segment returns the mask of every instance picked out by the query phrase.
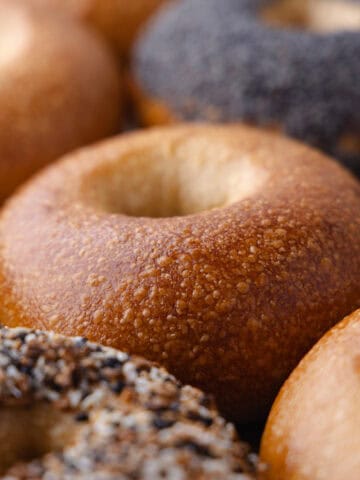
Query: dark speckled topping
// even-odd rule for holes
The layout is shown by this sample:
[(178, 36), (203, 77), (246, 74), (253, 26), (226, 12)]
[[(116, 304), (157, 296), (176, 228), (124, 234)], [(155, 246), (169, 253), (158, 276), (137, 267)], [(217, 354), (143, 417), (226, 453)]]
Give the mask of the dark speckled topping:
[(235, 121), (241, 119), (258, 124), (274, 126), (281, 125), (287, 133), (336, 155), (339, 138), (344, 134), (350, 132), (356, 135), (360, 132), (360, 32), (337, 32), (329, 34), (319, 34), (267, 26), (257, 18), (259, 9), (271, 0), (184, 0), (162, 12), (152, 23), (139, 41), (135, 53), (135, 71), (137, 82), (148, 94), (165, 102), (181, 119), (194, 120), (202, 119), (222, 121)]
[(71, 413), (74, 424), (81, 425), (81, 430), (75, 442), (68, 446), (61, 452), (51, 452), (37, 460), (15, 465), (1, 479), (6, 480), (83, 480), (142, 480), (170, 479), (169, 480), (205, 479), (250, 480), (253, 471), (246, 446), (237, 441), (233, 427), (222, 419), (215, 410), (211, 399), (198, 390), (188, 386), (183, 386), (165, 371), (139, 358), (129, 356), (121, 352), (90, 343), (81, 338), (66, 338), (58, 335), (23, 329), (10, 329), (0, 328), (0, 410), (5, 407), (28, 406), (40, 403), (45, 409), (47, 402), (61, 412)]

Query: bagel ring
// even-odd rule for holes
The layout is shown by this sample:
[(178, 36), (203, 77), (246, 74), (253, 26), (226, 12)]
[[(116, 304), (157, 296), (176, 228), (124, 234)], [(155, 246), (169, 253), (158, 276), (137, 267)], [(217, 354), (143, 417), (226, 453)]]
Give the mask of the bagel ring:
[(200, 387), (214, 394), (220, 407), (232, 418), (245, 421), (264, 416), (282, 383), (304, 354), (326, 330), (360, 305), (360, 185), (346, 171), (319, 153), (280, 136), (245, 127), (185, 125), (127, 134), (71, 155), (36, 177), (7, 203), (0, 216), (0, 322), (6, 325), (45, 329), (69, 335), (79, 335), (160, 362), (183, 381)]
[(100, 480), (130, 479), (152, 480), (162, 478), (251, 480), (254, 470), (247, 447), (237, 440), (234, 427), (219, 416), (210, 398), (201, 392), (189, 386), (183, 386), (164, 370), (140, 358), (130, 357), (124, 353), (92, 344), (81, 338), (68, 338), (48, 333), (23, 329), (0, 329), (0, 474), (2, 479), (45, 479)]
[[(184, 0), (160, 12), (137, 43), (133, 65), (133, 92), (142, 120), (146, 125), (188, 120), (203, 120), (219, 122), (244, 122), (283, 132), (304, 142), (317, 147), (341, 160), (360, 174), (360, 95), (357, 80), (360, 76), (360, 1), (342, 0), (194, 0)], [(297, 21), (301, 28), (290, 25)], [(336, 27), (342, 31), (332, 31)]]
[(74, 22), (62, 20), (47, 12), (39, 12), (25, 3), (17, 0), (1, 0), (0, 6), (0, 204), (21, 183), (37, 170), (72, 149), (97, 140), (113, 133), (120, 128), (121, 94), (121, 82), (116, 65), (106, 46), (91, 32)]
[(262, 458), (268, 463), (267, 474), (260, 478), (283, 480), (337, 480), (342, 477), (351, 480), (358, 480), (360, 465), (359, 450), (360, 436), (359, 432), (360, 418), (359, 411), (360, 387), (359, 383), (360, 361), (360, 311), (356, 311), (326, 334), (300, 363), (283, 387), (272, 409), (262, 441)]

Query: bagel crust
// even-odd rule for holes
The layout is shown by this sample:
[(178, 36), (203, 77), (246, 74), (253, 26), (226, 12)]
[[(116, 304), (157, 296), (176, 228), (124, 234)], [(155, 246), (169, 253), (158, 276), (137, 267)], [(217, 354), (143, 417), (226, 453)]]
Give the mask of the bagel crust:
[[(136, 45), (133, 63), (133, 92), (143, 122), (150, 125), (179, 121), (243, 122), (281, 131), (320, 149), (337, 158), (360, 175), (360, 96), (357, 80), (360, 76), (360, 0), (183, 0), (161, 11), (145, 30)], [(272, 17), (287, 7), (291, 13), (307, 12), (320, 31), (311, 29), (304, 25), (297, 27), (276, 22)]]
[(105, 36), (120, 53), (127, 55), (138, 32), (146, 21), (166, 0), (25, 0), (42, 8), (54, 8), (66, 14), (83, 21), (95, 28), (100, 33)]
[(333, 325), (360, 305), (360, 186), (354, 178), (322, 154), (282, 137), (247, 127), (185, 125), (127, 134), (71, 155), (41, 173), (8, 202), (0, 217), (0, 322), (7, 325), (46, 329), (69, 335), (81, 335), (105, 344), (161, 362), (181, 379), (213, 393), (222, 409), (233, 419), (249, 421), (265, 414), (283, 381), (309, 348)]
[(22, 182), (41, 167), (72, 149), (97, 140), (115, 132), (120, 127), (120, 80), (116, 65), (107, 48), (97, 36), (77, 23), (46, 12), (36, 11), (24, 2), (16, 0), (1, 0), (0, 6), (0, 203)]
[(200, 391), (189, 386), (183, 386), (164, 370), (140, 358), (131, 357), (127, 354), (90, 343), (85, 338), (68, 338), (38, 331), (0, 328), (0, 474), (2, 479), (104, 480), (137, 479), (141, 480), (168, 479), (219, 479), (250, 480), (254, 471), (247, 446), (238, 441), (234, 427), (219, 416), (210, 398)]
[(284, 385), (272, 409), (262, 441), (261, 455), (268, 465), (264, 479), (285, 480), (337, 480), (341, 478), (355, 480), (359, 479), (360, 463), (359, 451), (360, 437), (360, 415), (359, 411), (360, 389), (359, 379), (360, 359), (360, 309), (340, 323), (324, 336), (301, 362)]

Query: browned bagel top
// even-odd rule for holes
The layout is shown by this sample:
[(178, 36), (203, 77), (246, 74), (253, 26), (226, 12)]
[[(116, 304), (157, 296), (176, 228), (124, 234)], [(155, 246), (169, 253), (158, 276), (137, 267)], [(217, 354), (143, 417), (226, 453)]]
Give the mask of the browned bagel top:
[(273, 399), (278, 387), (302, 356), (327, 329), (360, 304), (360, 188), (356, 180), (320, 153), (281, 137), (244, 127), (196, 126), (190, 125), (130, 134), (75, 153), (38, 176), (7, 204), (0, 221), (0, 320), (11, 326), (22, 325), (49, 329), (68, 334), (79, 334), (162, 362), (183, 379), (215, 392), (220, 403), (231, 415), (244, 420), (260, 415)]

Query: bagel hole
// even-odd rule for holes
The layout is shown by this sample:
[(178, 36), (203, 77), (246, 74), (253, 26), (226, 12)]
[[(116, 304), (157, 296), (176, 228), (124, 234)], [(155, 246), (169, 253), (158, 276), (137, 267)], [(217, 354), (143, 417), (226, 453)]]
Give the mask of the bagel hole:
[(268, 24), (278, 27), (283, 27), (306, 30), (323, 33), (346, 30), (360, 30), (360, 5), (347, 0), (276, 0), (265, 7), (262, 11), (262, 17)]
[(218, 147), (207, 140), (203, 142), (200, 137), (194, 142), (188, 142), (183, 148), (179, 147), (174, 151), (165, 152), (153, 151), (133, 153), (109, 165), (100, 167), (93, 171), (83, 180), (82, 195), (86, 203), (107, 213), (120, 214), (135, 217), (163, 218), (185, 216), (224, 207), (250, 196), (260, 189), (264, 182), (267, 174), (260, 167), (256, 166), (247, 158), (240, 158), (219, 145)]
[(47, 453), (54, 451), (62, 451), (66, 445), (71, 444), (74, 440), (77, 428), (72, 415), (59, 411), (47, 404), (40, 404), (35, 406), (7, 407), (0, 408), (0, 474), (2, 475), (15, 469), (26, 462), (43, 457)]

